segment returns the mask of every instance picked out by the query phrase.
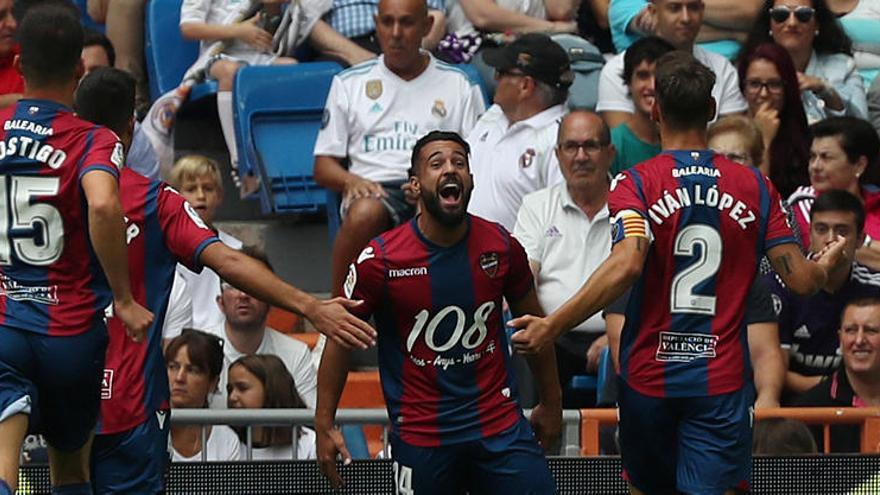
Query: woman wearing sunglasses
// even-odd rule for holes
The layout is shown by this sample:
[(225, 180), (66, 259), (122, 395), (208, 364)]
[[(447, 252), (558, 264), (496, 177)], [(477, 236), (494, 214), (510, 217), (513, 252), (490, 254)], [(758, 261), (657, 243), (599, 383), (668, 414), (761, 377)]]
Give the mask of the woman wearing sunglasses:
[(748, 54), (758, 45), (765, 42), (775, 42), (785, 48), (793, 60), (806, 113), (810, 123), (831, 116), (847, 115), (862, 118), (867, 117), (867, 106), (864, 86), (852, 56), (852, 43), (824, 0), (766, 0), (740, 54)]

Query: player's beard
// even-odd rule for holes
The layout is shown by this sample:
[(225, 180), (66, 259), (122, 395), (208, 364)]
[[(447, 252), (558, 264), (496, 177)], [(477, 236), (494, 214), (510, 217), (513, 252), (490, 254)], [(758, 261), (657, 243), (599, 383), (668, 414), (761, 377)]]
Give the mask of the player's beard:
[(460, 209), (452, 212), (443, 209), (440, 203), (439, 194), (433, 191), (428, 191), (425, 187), (421, 188), (421, 198), (427, 213), (437, 220), (440, 224), (446, 227), (454, 227), (460, 225), (465, 219), (470, 198), (471, 190), (462, 185), (462, 200), (460, 204)]

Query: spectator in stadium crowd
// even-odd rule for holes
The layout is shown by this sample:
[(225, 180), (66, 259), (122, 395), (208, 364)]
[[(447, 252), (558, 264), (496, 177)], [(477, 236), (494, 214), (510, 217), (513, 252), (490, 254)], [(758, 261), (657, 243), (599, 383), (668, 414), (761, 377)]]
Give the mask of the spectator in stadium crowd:
[[(851, 300), (845, 307), (841, 316), (837, 335), (842, 356), (842, 364), (834, 370), (832, 374), (810, 389), (795, 402), (795, 406), (804, 407), (880, 407), (880, 298), (874, 296)], [(830, 449), (831, 453), (852, 453), (861, 451), (861, 425), (831, 425)], [(819, 428), (814, 430), (814, 436), (820, 449), (825, 449), (823, 432)]]
[[(278, 356), (270, 354), (255, 354), (240, 357), (229, 366), (228, 373), (229, 379), (227, 384), (228, 408), (257, 409), (266, 409), (279, 408), (284, 409), (305, 408), (306, 406), (298, 393), (295, 381), (283, 362)], [(299, 460), (316, 458), (314, 429), (301, 427), (297, 430), (296, 449), (294, 458), (293, 439), (294, 430), (290, 427), (254, 427), (252, 433), (252, 460)], [(242, 445), (246, 445), (246, 428), (235, 428)]]
[[(217, 104), (218, 116), (227, 146), (233, 172), (237, 173), (238, 157), (233, 115), (232, 91), (235, 75), (240, 68), (246, 65), (292, 64), (297, 61), (290, 56), (277, 56), (273, 50), (273, 34), (266, 29), (266, 16), (281, 15), (282, 2), (263, 2), (261, 10), (246, 19), (253, 2), (230, 0), (186, 0), (181, 6), (180, 27), (183, 38), (200, 41), (200, 55), (204, 55), (214, 42), (221, 40), (226, 41), (222, 53), (208, 62), (206, 68), (207, 75), (218, 82)], [(295, 19), (294, 23), (303, 23), (298, 28), (305, 29), (307, 25), (312, 25), (309, 38), (319, 51), (330, 53), (349, 65), (372, 58), (373, 54), (359, 47), (334, 31), (324, 21), (308, 19)], [(238, 177), (242, 182), (242, 192), (247, 194), (256, 189), (255, 176)], [(309, 12), (305, 17), (318, 16), (318, 12)], [(303, 13), (314, 9), (310, 7), (303, 9)]]
[[(308, 346), (304, 343), (266, 326), (266, 321), (270, 306), (244, 291), (237, 289), (225, 281), (220, 280), (220, 293), (217, 297), (216, 302), (225, 318), (224, 322), (204, 329), (225, 342), (223, 348), (225, 359), (223, 372), (221, 373), (218, 392), (211, 397), (210, 404), (212, 408), (225, 408), (227, 404), (226, 392), (228, 379), (226, 371), (231, 363), (246, 355), (259, 354), (278, 355), (294, 378), (299, 395), (308, 407), (313, 409), (316, 401), (316, 373), (311, 361), (311, 355)], [(242, 251), (263, 264), (270, 272), (274, 272), (272, 266), (264, 253), (251, 247), (245, 247)]]
[(479, 119), (466, 138), (472, 152), (471, 169), (474, 176), (474, 193), (467, 212), (504, 225), (507, 230), (512, 231), (524, 196), (529, 193), (564, 182), (554, 150), (559, 124), (566, 111), (565, 103), (574, 77), (566, 52), (545, 34), (524, 34), (513, 42), (502, 47), (484, 50), (484, 61), (495, 70), (495, 77), (498, 83), (494, 96), (494, 103)]
[[(126, 148), (126, 167), (133, 169), (141, 175), (153, 179), (159, 179), (159, 160), (148, 138), (143, 132), (140, 122), (135, 119), (133, 137), (130, 144)], [(84, 77), (97, 67), (114, 67), (116, 57), (114, 48), (107, 36), (94, 30), (86, 29), (82, 54), (82, 59), (86, 70)]]
[(760, 127), (749, 117), (738, 115), (723, 117), (711, 125), (707, 132), (707, 143), (709, 148), (733, 161), (746, 165), (760, 168), (764, 157), (764, 147), (763, 138)]
[(880, 134), (880, 77), (875, 77), (875, 78), (868, 92), (868, 97), (869, 119), (877, 133)]
[(633, 112), (630, 119), (618, 125), (611, 130), (611, 139), (617, 151), (611, 169), (612, 177), (620, 172), (657, 155), (661, 150), (658, 124), (651, 118), (651, 110), (654, 103), (654, 76), (657, 58), (674, 49), (667, 41), (657, 37), (649, 36), (638, 40), (627, 49), (624, 55), (623, 71), (620, 75), (628, 89), (628, 93), (633, 103)]
[(769, 418), (755, 422), (752, 453), (756, 455), (785, 456), (812, 454), (817, 453), (817, 447), (809, 428), (803, 422), (786, 418)]
[(789, 52), (797, 72), (798, 85), (809, 125), (827, 117), (844, 115), (866, 118), (867, 112), (864, 83), (856, 68), (852, 55), (852, 43), (839, 22), (829, 9), (825, 0), (765, 0), (742, 50), (742, 54), (749, 54), (756, 46), (766, 42), (776, 42)]
[(779, 317), (780, 339), (785, 354), (787, 371), (785, 385), (787, 401), (816, 385), (836, 368), (841, 361), (836, 331), (841, 313), (845, 305), (855, 299), (867, 297), (880, 297), (880, 275), (855, 262), (855, 251), (864, 241), (865, 212), (858, 198), (844, 190), (831, 190), (821, 195), (812, 206), (809, 230), (810, 241), (809, 248), (812, 253), (819, 253), (834, 238), (841, 236), (846, 240), (843, 255), (847, 262), (840, 270), (829, 272), (826, 287), (813, 295), (804, 297), (792, 294), (776, 274), (771, 273), (765, 276), (765, 281), (774, 295), (774, 305)]
[(84, 76), (89, 74), (92, 70), (98, 67), (113, 67), (115, 62), (115, 51), (113, 46), (109, 39), (103, 34), (90, 28), (84, 28), (85, 35), (82, 53), (81, 57), (83, 61), (85, 72)]
[(21, 97), (24, 90), (24, 80), (22, 74), (14, 67), (13, 62), (15, 58), (19, 53), (19, 47), (17, 39), (18, 21), (13, 14), (13, 0), (0, 0), (0, 108), (6, 107), (13, 104)]
[(784, 198), (788, 197), (799, 187), (808, 184), (809, 140), (809, 130), (801, 99), (797, 75), (791, 58), (785, 49), (773, 43), (763, 43), (741, 57), (738, 66), (741, 88), (749, 107), (749, 116), (755, 120), (762, 132), (764, 156), (759, 162), (762, 172), (769, 177)]
[[(587, 278), (607, 256), (611, 247), (611, 228), (607, 211), (608, 171), (615, 153), (606, 124), (594, 112), (574, 111), (562, 120), (555, 150), (564, 182), (526, 195), (518, 212), (514, 235), (526, 251), (542, 308), (548, 311), (555, 310), (583, 285)], [(604, 323), (600, 315), (595, 315), (558, 339), (555, 345), (560, 385), (567, 383), (573, 375), (597, 372), (601, 350), (607, 346)], [(563, 394), (563, 407), (578, 407), (582, 397), (567, 397)]]
[(812, 140), (809, 165), (810, 185), (796, 190), (788, 201), (804, 238), (804, 246), (809, 244), (808, 238), (811, 206), (816, 197), (830, 190), (838, 189), (848, 191), (859, 199), (864, 206), (865, 216), (864, 230), (866, 234), (864, 247), (857, 251), (857, 260), (875, 270), (880, 270), (880, 244), (875, 245), (872, 239), (880, 239), (880, 189), (876, 184), (878, 162), (880, 158), (880, 138), (869, 122), (853, 117), (832, 117), (811, 126)]
[[(433, 131), (420, 138), (412, 152), (412, 185), (419, 198), (420, 214), (411, 222), (398, 227), (371, 241), (351, 267), (345, 286), (346, 295), (364, 301), (353, 313), (367, 320), (373, 314), (378, 325), (380, 374), (391, 423), (391, 455), (396, 464), (395, 485), (401, 492), (425, 494), (470, 493), (556, 493), (556, 488), (544, 452), (551, 451), (561, 430), (561, 397), (552, 345), (528, 360), (540, 384), (541, 400), (526, 422), (517, 399), (502, 315), (502, 298), (507, 300), (513, 313), (541, 312), (525, 252), (515, 238), (496, 224), (466, 213), (473, 186), (468, 161), (470, 150), (466, 141), (456, 133)], [(337, 455), (351, 462), (341, 433), (332, 426), (348, 371), (349, 353), (328, 340), (319, 368), (319, 403), (315, 415), (319, 467), (335, 488), (343, 483), (337, 471)], [(435, 339), (435, 328), (445, 336), (442, 343)]]
[[(703, 24), (697, 37), (698, 44), (705, 49), (732, 60), (740, 49), (740, 42), (744, 40), (760, 8), (761, 0), (704, 0)], [(609, 18), (613, 39), (618, 52), (624, 51), (641, 36), (657, 35), (657, 12), (649, 8), (650, 0), (613, 0), (610, 5)]]
[(853, 42), (853, 55), (856, 66), (862, 74), (867, 85), (874, 79), (880, 70), (880, 31), (876, 28), (880, 20), (880, 2), (869, 0), (827, 0), (828, 7), (839, 20), (847, 34)]
[(374, 236), (411, 218), (415, 207), (406, 200), (402, 187), (407, 181), (410, 152), (417, 139), (427, 132), (436, 129), (467, 133), (485, 108), (479, 88), (471, 83), (465, 74), (453, 66), (437, 60), (429, 53), (421, 50), (422, 39), (431, 29), (433, 19), (424, 0), (380, 0), (376, 20), (376, 34), (384, 52), (379, 58), (351, 68), (334, 77), (328, 97), (321, 129), (315, 145), (314, 177), (318, 184), (340, 194), (342, 223), (334, 242), (331, 258), (331, 287), (334, 294), (340, 294), (348, 264)]
[[(387, 43), (383, 43), (379, 25), (383, 21), (379, 20), (380, 0), (368, 0), (360, 2), (354, 2), (343, 0), (334, 0), (332, 9), (324, 17), (327, 23), (337, 32), (361, 48), (375, 54), (387, 53), (390, 47)], [(425, 4), (428, 18), (424, 31), (420, 32), (419, 46), (428, 51), (434, 51), (446, 32), (446, 15), (447, 7), (444, 0), (426, 0)]]
[[(528, 354), (541, 351), (562, 334), (617, 299), (634, 283), (620, 344), (619, 435), (623, 463), (631, 487), (644, 493), (720, 493), (748, 486), (751, 470), (751, 431), (753, 392), (741, 325), (749, 289), (753, 281), (763, 249), (775, 268), (800, 293), (810, 293), (824, 286), (828, 271), (841, 264), (842, 240), (835, 240), (815, 263), (804, 259), (786, 223), (778, 194), (757, 170), (739, 165), (706, 149), (706, 126), (716, 113), (711, 95), (716, 76), (691, 54), (677, 49), (657, 60), (655, 117), (659, 122), (664, 153), (625, 172), (611, 184), (609, 202), (613, 228), (612, 253), (579, 291), (561, 307), (544, 318), (529, 315), (513, 319), (508, 324), (520, 330), (510, 338), (517, 352)], [(727, 195), (754, 206), (769, 197), (767, 208), (754, 215), (757, 221), (745, 225), (698, 196), (710, 185), (717, 187), (719, 197)], [(713, 271), (700, 280), (682, 280), (706, 261)], [(672, 207), (678, 202), (677, 212), (657, 213), (657, 205)], [(714, 229), (700, 223), (699, 218), (714, 219)], [(696, 331), (704, 345), (693, 346)], [(693, 257), (695, 245), (699, 245), (700, 258)]]
[[(208, 408), (208, 397), (217, 389), (223, 364), (223, 341), (213, 335), (193, 329), (184, 329), (182, 333), (170, 341), (165, 350), (165, 359), (171, 392), (170, 403), (172, 409)], [(204, 431), (208, 438), (202, 439), (203, 425), (171, 426), (170, 435), (171, 458), (173, 462), (198, 462), (202, 460), (202, 445), (205, 444), (205, 461), (234, 461), (240, 459), (240, 442), (236, 434), (228, 425), (208, 425)]]
[(576, 17), (579, 2), (571, 0), (543, 0), (539, 1), (505, 0), (498, 2), (491, 0), (450, 0), (448, 4), (448, 13), (447, 30), (459, 39), (484, 33), (527, 33), (531, 32), (552, 33), (577, 33)]
[[(729, 61), (722, 56), (695, 45), (695, 41), (703, 23), (703, 16), (705, 5), (702, 0), (653, 0), (647, 7), (656, 20), (655, 35), (670, 43), (677, 49), (691, 53), (703, 64), (710, 68), (715, 75), (715, 83), (712, 93), (715, 103), (715, 118), (730, 114), (747, 111), (747, 106), (739, 90), (737, 73)], [(627, 91), (627, 86), (620, 76), (623, 71), (625, 51), (610, 59), (603, 68), (600, 77), (597, 109), (612, 129), (629, 120), (634, 112), (633, 102)]]
[[(164, 338), (173, 338), (184, 327), (206, 329), (222, 324), (225, 318), (216, 301), (220, 294), (220, 278), (213, 270), (205, 268), (199, 274), (179, 265), (169, 308), (169, 311), (176, 316), (166, 327), (168, 331)], [(172, 169), (169, 184), (177, 190), (190, 204), (202, 220), (210, 227), (215, 228), (214, 223), (216, 212), (223, 200), (224, 189), (218, 163), (206, 156), (193, 154), (179, 158)], [(242, 244), (240, 240), (220, 229), (216, 229), (220, 240), (232, 249), (242, 249)], [(188, 316), (185, 308), (191, 308)]]

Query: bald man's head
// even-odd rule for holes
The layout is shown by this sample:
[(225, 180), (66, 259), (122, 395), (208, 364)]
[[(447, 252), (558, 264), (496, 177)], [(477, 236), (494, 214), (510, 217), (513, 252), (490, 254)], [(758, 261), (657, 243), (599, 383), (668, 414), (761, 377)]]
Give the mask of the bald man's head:
[(403, 79), (408, 80), (418, 76), (427, 65), (428, 57), (420, 52), (423, 38), (429, 34), (433, 25), (434, 18), (428, 15), (428, 9), (425, 0), (380, 0), (375, 18), (376, 30), (376, 36), (383, 53), (386, 67)]
[(400, 8), (419, 16), (423, 17), (427, 17), (428, 13), (428, 8), (426, 0), (380, 0), (378, 4), (378, 15), (382, 15), (383, 12)]
[(602, 142), (607, 143), (611, 140), (609, 128), (603, 119), (597, 114), (593, 112), (585, 110), (574, 110), (565, 116), (561, 122), (558, 130), (557, 139), (558, 144), (563, 142), (565, 134), (570, 126), (590, 125), (597, 127), (597, 136)]

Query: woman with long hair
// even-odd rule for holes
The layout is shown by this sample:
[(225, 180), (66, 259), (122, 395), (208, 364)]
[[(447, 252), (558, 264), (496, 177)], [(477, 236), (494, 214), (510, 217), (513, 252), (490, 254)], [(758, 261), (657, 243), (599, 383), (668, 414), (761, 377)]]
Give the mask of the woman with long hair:
[(824, 0), (765, 0), (741, 52), (741, 57), (749, 54), (761, 43), (774, 42), (785, 48), (791, 57), (797, 72), (798, 83), (809, 124), (828, 117), (845, 115), (867, 118), (867, 107), (864, 83), (856, 68), (852, 53), (852, 42), (837, 19)]
[(810, 139), (806, 116), (802, 104), (797, 74), (791, 58), (785, 49), (775, 43), (765, 43), (754, 47), (742, 56), (738, 65), (740, 87), (749, 106), (749, 114), (761, 129), (764, 145), (764, 157), (761, 163), (761, 169), (771, 180), (785, 199), (799, 187), (809, 183), (808, 168)]

